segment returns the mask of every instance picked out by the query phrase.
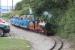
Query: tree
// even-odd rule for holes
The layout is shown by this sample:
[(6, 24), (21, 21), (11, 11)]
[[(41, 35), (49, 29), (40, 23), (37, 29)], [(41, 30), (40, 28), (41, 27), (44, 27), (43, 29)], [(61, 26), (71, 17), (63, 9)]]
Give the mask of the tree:
[(18, 2), (16, 5), (15, 10), (22, 10), (22, 2)]

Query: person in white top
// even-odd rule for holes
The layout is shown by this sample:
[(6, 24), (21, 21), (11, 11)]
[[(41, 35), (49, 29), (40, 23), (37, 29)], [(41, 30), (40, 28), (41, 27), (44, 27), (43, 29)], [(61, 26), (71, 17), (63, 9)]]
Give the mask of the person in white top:
[(43, 20), (42, 19), (39, 23), (39, 25), (42, 29), (42, 32), (44, 32), (46, 22)]
[(41, 20), (39, 23), (40, 26), (44, 27), (46, 23), (45, 21)]

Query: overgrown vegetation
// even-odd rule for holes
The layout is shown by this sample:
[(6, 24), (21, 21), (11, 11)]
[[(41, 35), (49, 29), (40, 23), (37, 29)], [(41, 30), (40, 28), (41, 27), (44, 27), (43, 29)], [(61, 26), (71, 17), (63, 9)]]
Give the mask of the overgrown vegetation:
[(58, 29), (59, 31), (58, 32), (59, 34), (57, 35), (61, 35), (63, 37), (74, 39), (75, 39), (75, 8), (74, 3), (71, 8), (67, 10), (65, 14), (61, 19), (59, 23), (59, 25), (61, 25), (60, 29)]

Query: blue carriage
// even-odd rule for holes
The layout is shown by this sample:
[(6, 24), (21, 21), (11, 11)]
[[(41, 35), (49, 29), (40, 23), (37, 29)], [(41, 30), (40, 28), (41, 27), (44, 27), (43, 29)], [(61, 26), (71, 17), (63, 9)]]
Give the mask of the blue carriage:
[(21, 21), (20, 19), (20, 23), (19, 26), (24, 28), (28, 28), (29, 24), (31, 21), (28, 19), (22, 19)]
[(14, 17), (10, 19), (11, 24), (17, 26), (19, 26), (20, 19), (18, 18), (20, 17)]
[(18, 17), (14, 17), (10, 19), (10, 23), (13, 25), (18, 26), (24, 28), (28, 28), (29, 24), (31, 21), (29, 18), (24, 18)]

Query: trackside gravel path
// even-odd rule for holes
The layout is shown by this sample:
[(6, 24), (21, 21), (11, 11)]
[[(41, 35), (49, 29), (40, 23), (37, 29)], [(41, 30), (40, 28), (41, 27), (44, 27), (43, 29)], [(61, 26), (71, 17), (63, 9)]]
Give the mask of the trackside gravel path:
[(13, 26), (11, 26), (11, 32), (10, 32), (12, 36), (12, 37), (17, 38), (22, 38), (27, 40), (31, 42), (32, 48), (32, 50), (48, 50), (54, 46), (55, 41), (53, 39), (46, 36), (35, 33), (27, 31), (17, 28)]

